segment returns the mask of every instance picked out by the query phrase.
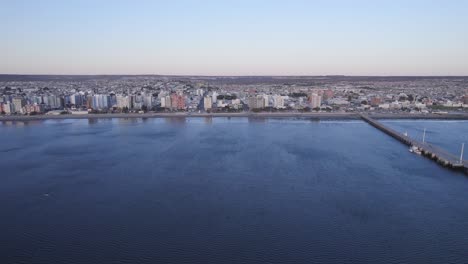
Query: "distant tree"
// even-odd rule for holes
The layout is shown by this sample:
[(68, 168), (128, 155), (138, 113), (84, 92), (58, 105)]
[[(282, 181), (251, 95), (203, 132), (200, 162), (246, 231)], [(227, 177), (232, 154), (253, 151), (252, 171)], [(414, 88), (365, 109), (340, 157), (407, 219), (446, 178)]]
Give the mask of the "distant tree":
[(6, 115), (7, 114), (3, 111), (2, 110), (0, 114), (2, 115)]
[(408, 94), (408, 100), (410, 101), (414, 101), (414, 97), (411, 93), (409, 96)]
[(365, 100), (364, 100), (362, 101), (361, 102), (362, 105), (366, 105), (369, 103)]
[(145, 105), (144, 104), (141, 108), (142, 111), (147, 112), (148, 111), (148, 107)]

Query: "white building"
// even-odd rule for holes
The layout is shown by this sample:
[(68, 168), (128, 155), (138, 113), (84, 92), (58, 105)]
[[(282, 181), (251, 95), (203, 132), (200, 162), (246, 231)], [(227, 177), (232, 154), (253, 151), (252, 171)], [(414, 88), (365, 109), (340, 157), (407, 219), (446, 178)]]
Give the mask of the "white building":
[(263, 97), (264, 101), (263, 99), (264, 107), (269, 107), (270, 105), (269, 100), (270, 102), (269, 97), (268, 95), (263, 95)]
[(130, 103), (129, 98), (128, 96), (118, 95), (116, 97), (116, 102), (117, 100), (116, 106), (119, 108), (123, 108), (125, 107), (130, 108)]
[(170, 95), (166, 95), (164, 99), (165, 101), (165, 106), (163, 107), (168, 108), (172, 108), (171, 96)]
[(152, 95), (147, 95), (143, 98), (144, 104), (144, 105), (148, 107), (149, 108), (151, 108), (153, 105), (153, 99)]
[(228, 105), (224, 103), (224, 100), (218, 100), (217, 102), (217, 106), (218, 108), (222, 108)]
[(274, 95), (273, 98), (273, 107), (277, 109), (281, 109), (284, 108), (284, 97), (280, 95)]

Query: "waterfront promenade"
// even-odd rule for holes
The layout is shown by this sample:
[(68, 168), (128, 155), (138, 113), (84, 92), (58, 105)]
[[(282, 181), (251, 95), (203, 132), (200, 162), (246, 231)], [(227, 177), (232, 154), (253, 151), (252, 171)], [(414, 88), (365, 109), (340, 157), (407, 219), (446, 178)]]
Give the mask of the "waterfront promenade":
[[(0, 116), (0, 121), (27, 121), (36, 120), (59, 119), (85, 119), (108, 118), (160, 118), (183, 117), (203, 117), (207, 118), (212, 117), (238, 117), (261, 118), (302, 118), (325, 119), (361, 119), (360, 113), (356, 112), (315, 112), (311, 113), (287, 112), (266, 112), (254, 113), (250, 112), (232, 113), (201, 113), (179, 112), (173, 112), (169, 113), (145, 113), (141, 114), (137, 113), (130, 113), (126, 114), (122, 113), (110, 114), (93, 114), (75, 115), (71, 114), (59, 115), (35, 115), (31, 116), (15, 115), (10, 115)], [(468, 113), (456, 114), (446, 114), (442, 115), (438, 114), (404, 114), (382, 113), (376, 113), (368, 115), (375, 119), (435, 119), (468, 120)]]

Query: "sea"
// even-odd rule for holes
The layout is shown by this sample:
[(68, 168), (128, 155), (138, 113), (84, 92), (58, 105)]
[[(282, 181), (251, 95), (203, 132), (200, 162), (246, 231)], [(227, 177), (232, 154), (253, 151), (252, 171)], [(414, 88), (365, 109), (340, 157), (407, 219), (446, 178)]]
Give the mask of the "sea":
[[(461, 172), (449, 170), (426, 158), (409, 152), (408, 147), (362, 121), (252, 118), (173, 118), (72, 119), (19, 122), (0, 122), (0, 263), (246, 263), (468, 263), (468, 177)], [(468, 121), (385, 120), (386, 124), (417, 139), (426, 128), (426, 140), (459, 156), (462, 142), (468, 143)]]

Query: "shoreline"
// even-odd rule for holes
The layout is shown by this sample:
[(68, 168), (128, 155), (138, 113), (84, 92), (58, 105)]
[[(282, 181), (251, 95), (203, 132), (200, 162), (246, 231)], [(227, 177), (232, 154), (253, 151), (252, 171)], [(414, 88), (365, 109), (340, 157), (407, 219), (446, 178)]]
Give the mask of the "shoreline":
[[(136, 113), (124, 114), (97, 114), (75, 115), (70, 114), (64, 115), (46, 115), (24, 116), (0, 116), (0, 121), (26, 121), (45, 120), (78, 119), (101, 119), (124, 118), (189, 118), (193, 117), (198, 118), (235, 117), (250, 118), (301, 118), (324, 119), (361, 119), (359, 113), (274, 113), (254, 113), (244, 112), (242, 113), (150, 113), (140, 114)], [(468, 114), (464, 113), (460, 114), (391, 114), (376, 113), (367, 115), (375, 119), (410, 119), (455, 120), (468, 120)]]

